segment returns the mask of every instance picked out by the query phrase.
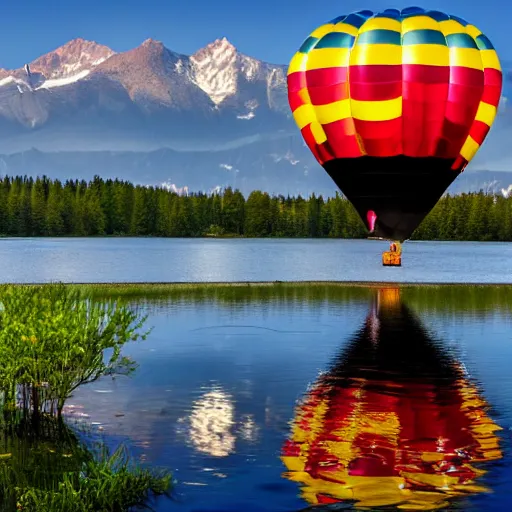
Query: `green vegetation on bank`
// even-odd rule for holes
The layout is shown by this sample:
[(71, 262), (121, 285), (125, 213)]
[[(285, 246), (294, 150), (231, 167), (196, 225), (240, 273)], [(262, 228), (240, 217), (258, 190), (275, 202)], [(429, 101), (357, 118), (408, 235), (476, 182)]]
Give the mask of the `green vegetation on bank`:
[[(351, 204), (340, 196), (326, 199), (313, 195), (309, 198), (274, 196), (255, 190), (246, 198), (239, 191), (228, 188), (221, 194), (195, 194), (181, 196), (165, 188), (136, 186), (124, 181), (104, 180), (98, 177), (89, 182), (51, 180), (44, 177), (35, 179), (17, 176), (4, 178), (0, 183), (0, 236), (100, 236), (105, 235), (187, 237), (214, 236), (363, 238), (367, 236), (366, 229)], [(444, 196), (412, 236), (417, 240), (451, 240), (512, 241), (512, 199), (480, 193)]]
[[(442, 314), (477, 314), (481, 315), (499, 313), (510, 315), (512, 311), (512, 285), (477, 285), (429, 284), (399, 283), (327, 282), (318, 281), (314, 282), (284, 282), (160, 283), (112, 283), (70, 284), (62, 285), (73, 290), (78, 290), (97, 301), (110, 300), (135, 306), (143, 305), (149, 309), (178, 303), (215, 304), (224, 307), (237, 308), (259, 304), (276, 304), (284, 308), (295, 308), (307, 303), (322, 303), (341, 306), (349, 303), (369, 304), (379, 288), (400, 287), (403, 301), (423, 312), (434, 312)], [(39, 287), (42, 285), (13, 285), (22, 288)], [(0, 296), (3, 288), (7, 285), (0, 285)]]
[(112, 299), (93, 298), (86, 289), (55, 284), (40, 286), (17, 286), (5, 285), (0, 288), (0, 500), (0, 511), (52, 512), (57, 511), (96, 512), (127, 511), (136, 506), (142, 506), (152, 497), (167, 493), (170, 483), (170, 475), (138, 467), (122, 446), (111, 455), (101, 443), (97, 453), (68, 425), (62, 413), (66, 401), (78, 387), (103, 377), (131, 374), (137, 365), (122, 355), (122, 348), (127, 342), (145, 338), (148, 332), (140, 332), (146, 319), (133, 309)]

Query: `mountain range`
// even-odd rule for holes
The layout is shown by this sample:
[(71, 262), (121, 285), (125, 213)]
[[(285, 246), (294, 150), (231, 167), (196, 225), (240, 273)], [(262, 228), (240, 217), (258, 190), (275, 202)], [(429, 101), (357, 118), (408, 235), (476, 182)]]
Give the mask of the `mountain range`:
[[(0, 69), (0, 174), (46, 175), (60, 179), (77, 178), (90, 179), (94, 174), (151, 185), (165, 185), (178, 189), (209, 191), (232, 185), (247, 193), (254, 189), (283, 194), (332, 194), (337, 189), (306, 147), (292, 118), (286, 94), (286, 65), (266, 63), (241, 53), (225, 38), (214, 41), (190, 56), (171, 51), (160, 42), (149, 39), (136, 48), (125, 52), (117, 52), (103, 45), (79, 38), (14, 70)], [(506, 67), (504, 93), (499, 114), (488, 138), (470, 166), (452, 185), (450, 192), (484, 189), (506, 193), (512, 181), (511, 159), (512, 109), (505, 98), (512, 87), (512, 74)]]

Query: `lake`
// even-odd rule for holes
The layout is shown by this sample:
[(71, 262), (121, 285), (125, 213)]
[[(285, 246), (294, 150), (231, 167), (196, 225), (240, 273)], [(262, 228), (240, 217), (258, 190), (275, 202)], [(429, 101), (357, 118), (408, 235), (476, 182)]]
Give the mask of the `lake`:
[[(159, 499), (156, 511), (211, 512), (299, 512), (320, 503), (319, 511), (348, 509), (355, 504), (370, 510), (420, 510), (501, 511), (510, 509), (512, 481), (512, 371), (512, 289), (505, 287), (410, 287), (381, 289), (364, 287), (320, 286), (269, 290), (227, 288), (157, 299), (138, 299), (134, 303), (148, 314), (148, 325), (154, 328), (147, 340), (130, 344), (125, 352), (140, 364), (133, 378), (104, 379), (78, 390), (66, 407), (67, 418), (81, 418), (113, 445), (123, 440), (144, 464), (172, 469), (176, 481), (172, 499)], [(346, 245), (320, 242), (316, 248), (331, 247), (330, 255)], [(97, 241), (97, 246), (135, 242)], [(284, 242), (281, 247), (300, 246), (300, 242)], [(128, 278), (130, 272), (120, 270), (115, 276)], [(453, 258), (463, 258), (452, 245)], [(490, 244), (481, 251), (498, 251)]]
[[(157, 512), (269, 512), (330, 511), (362, 507), (366, 510), (427, 510), (502, 511), (510, 508), (509, 490), (512, 485), (512, 287), (492, 286), (377, 287), (332, 285), (262, 286), (174, 290), (166, 296), (132, 298), (133, 306), (146, 311), (152, 332), (146, 341), (128, 344), (125, 352), (140, 364), (133, 378), (104, 379), (78, 390), (65, 407), (69, 422), (81, 421), (113, 447), (124, 442), (143, 464), (172, 470), (175, 480), (172, 499), (158, 499)], [(112, 238), (4, 239), (0, 239), (0, 282), (114, 282), (339, 281), (512, 283), (512, 244), (413, 242), (404, 244), (402, 268), (384, 268), (380, 253), (389, 246), (384, 242), (361, 240), (296, 240)]]
[(358, 281), (512, 283), (512, 243), (432, 242), (407, 242), (403, 245), (402, 268), (382, 267), (381, 253), (390, 247), (386, 242), (371, 240), (281, 239), (209, 239), (131, 238), (1, 238), (0, 243), (0, 282), (120, 282), (283, 281)]

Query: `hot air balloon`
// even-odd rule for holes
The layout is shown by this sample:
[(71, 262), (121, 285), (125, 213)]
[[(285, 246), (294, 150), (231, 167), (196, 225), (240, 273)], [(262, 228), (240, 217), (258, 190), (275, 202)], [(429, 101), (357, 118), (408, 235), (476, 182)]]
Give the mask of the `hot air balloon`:
[(499, 59), (491, 42), (477, 27), (456, 16), (416, 7), (401, 10), (389, 9), (377, 13), (365, 10), (337, 17), (313, 31), (293, 57), (288, 70), (288, 97), (293, 116), (309, 149), (357, 211), (373, 237), (393, 241), (396, 249), (386, 257), (390, 264), (400, 264), (401, 242), (409, 238), (452, 182), (464, 169), (481, 146), (494, 120), (501, 95), (502, 75)]
[(290, 437), (283, 446), (281, 458), (287, 469), (283, 477), (301, 484), (301, 496), (312, 505), (349, 502), (359, 507), (384, 507), (394, 505), (403, 510), (433, 510), (447, 507), (454, 498), (489, 491), (477, 482), (486, 470), (475, 465), (502, 458), (497, 432), (501, 428), (487, 416), (488, 406), (459, 363), (422, 326), (419, 321), (400, 300), (399, 289), (387, 289), (379, 292), (378, 303), (374, 303), (362, 329), (353, 337), (328, 370), (320, 376), (297, 407)]

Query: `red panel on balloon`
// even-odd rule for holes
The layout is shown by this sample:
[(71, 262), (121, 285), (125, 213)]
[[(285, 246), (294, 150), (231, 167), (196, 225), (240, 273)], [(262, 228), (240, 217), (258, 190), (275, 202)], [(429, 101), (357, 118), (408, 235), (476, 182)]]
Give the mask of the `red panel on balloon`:
[(307, 86), (306, 73), (302, 71), (298, 72), (295, 72), (287, 76), (287, 81), (288, 91), (298, 91), (302, 89)]
[(335, 158), (335, 154), (329, 142), (325, 142), (317, 146), (317, 150), (322, 161), (327, 161), (332, 159)]
[(289, 91), (288, 95), (288, 99), (292, 112), (293, 112), (299, 107), (305, 104), (305, 102), (301, 96), (300, 95), (298, 91)]
[(362, 156), (361, 150), (356, 138), (355, 133), (354, 121), (350, 118), (323, 125), (323, 128), (332, 148), (337, 158), (349, 158)]
[(468, 107), (472, 107), (476, 110), (477, 109), (483, 94), (484, 86), (482, 83), (480, 86), (468, 86), (454, 83), (450, 85), (448, 97), (448, 101), (456, 102), (460, 102), (467, 105)]
[(485, 84), (487, 85), (502, 86), (502, 79), (503, 81), (502, 73), (501, 71), (491, 68), (487, 68), (484, 70)]
[(402, 92), (403, 100), (405, 101), (409, 100), (419, 102), (428, 102), (433, 103), (437, 102), (444, 107), (448, 95), (449, 87), (449, 83), (427, 83), (403, 81)]
[(392, 137), (402, 138), (402, 118), (400, 117), (387, 121), (370, 121), (354, 120), (356, 131), (364, 141), (368, 138), (375, 139), (388, 139)]
[(312, 105), (327, 105), (331, 103), (344, 100), (349, 98), (348, 83), (333, 84), (335, 85), (309, 87), (308, 90)]
[(348, 80), (348, 67), (334, 67), (332, 68), (326, 68), (310, 70), (306, 71), (306, 79), (308, 87), (314, 87), (332, 85), (349, 81)]
[(469, 134), (470, 127), (468, 127), (450, 122), (448, 119), (445, 119), (443, 126), (443, 136), (449, 143), (449, 147), (447, 156), (454, 158), (458, 155)]
[(321, 165), (324, 161), (320, 161), (320, 156), (318, 151), (317, 150), (317, 145), (314, 137), (312, 133), (310, 125), (306, 125), (301, 131), (302, 135), (306, 143), (316, 159), (318, 160)]
[(459, 154), (450, 168), (458, 172), (462, 171), (466, 166), (469, 162), (460, 155)]
[(484, 70), (484, 88), (482, 97), (482, 101), (496, 107), (498, 106), (501, 97), (502, 85), (502, 72), (494, 69), (489, 68)]
[(433, 66), (414, 64), (402, 64), (403, 80), (408, 82), (429, 83), (448, 83), (450, 79), (450, 67), (446, 66)]
[(371, 83), (397, 82), (402, 80), (402, 65), (352, 65), (350, 68), (350, 82)]
[(404, 100), (402, 108), (403, 138), (403, 151), (406, 156), (416, 157), (419, 156), (426, 156), (422, 154), (422, 144), (424, 125), (424, 121), (426, 110), (424, 101), (420, 101)]
[(441, 158), (456, 158), (460, 150), (461, 145), (458, 147), (453, 148), (450, 140), (443, 137), (438, 140), (435, 156)]
[(446, 105), (445, 119), (448, 124), (450, 132), (450, 136), (461, 136), (467, 136), (475, 118), (478, 105), (474, 106), (468, 106), (465, 102), (461, 101), (457, 102), (453, 101), (448, 101)]
[(490, 129), (488, 125), (480, 121), (475, 121), (470, 131), (470, 136), (480, 145), (482, 144)]
[(374, 139), (364, 138), (364, 145), (366, 153), (370, 156), (379, 157), (389, 157), (398, 155), (402, 153), (402, 144), (401, 137), (395, 137), (397, 138), (381, 139)]
[(482, 86), (484, 82), (484, 71), (475, 69), (457, 66), (449, 67), (450, 71), (450, 76), (449, 81), (453, 84), (457, 84), (469, 86)]
[(351, 80), (350, 83), (350, 95), (352, 99), (363, 101), (380, 101), (394, 99), (401, 96), (402, 90), (402, 82), (376, 82), (372, 83), (366, 82), (355, 82)]
[(485, 84), (481, 100), (482, 101), (496, 107), (498, 107), (501, 96), (501, 86), (489, 85)]

